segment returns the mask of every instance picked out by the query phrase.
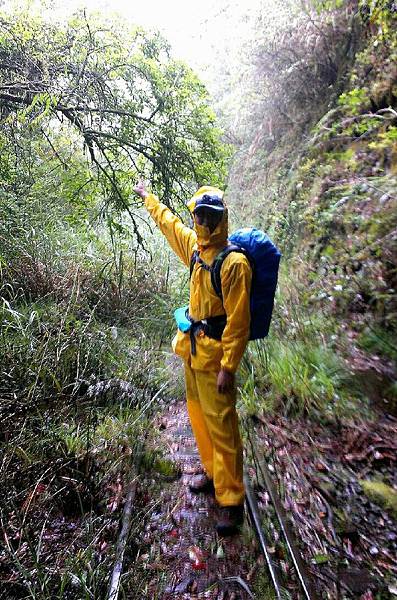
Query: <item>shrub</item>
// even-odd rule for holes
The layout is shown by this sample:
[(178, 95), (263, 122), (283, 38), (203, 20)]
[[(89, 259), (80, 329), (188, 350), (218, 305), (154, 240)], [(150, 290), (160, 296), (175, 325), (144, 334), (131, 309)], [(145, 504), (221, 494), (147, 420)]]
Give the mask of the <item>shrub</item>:
[(253, 61), (255, 65), (255, 90), (259, 90), (254, 111), (257, 118), (253, 120), (251, 110), (250, 117), (252, 137), (251, 142), (256, 150), (262, 146), (271, 151), (279, 139), (285, 135), (298, 135), (323, 115), (330, 100), (337, 97), (343, 86), (343, 79), (359, 47), (361, 26), (353, 6), (358, 3), (331, 3), (330, 7), (322, 6), (320, 11), (317, 2), (306, 3), (304, 10), (290, 1), (283, 10), (287, 13), (276, 28), (270, 20), (274, 15), (261, 14), (258, 23), (260, 44), (255, 38), (255, 46), (251, 51)]
[(289, 339), (263, 341), (249, 348), (243, 364), (242, 374), (245, 382), (241, 389), (242, 400), (250, 412), (261, 410), (273, 410), (282, 405), (285, 414), (297, 414), (318, 412), (336, 416), (346, 410), (346, 406), (355, 396), (348, 393), (349, 377), (342, 359), (335, 354), (334, 350), (314, 342), (293, 341)]

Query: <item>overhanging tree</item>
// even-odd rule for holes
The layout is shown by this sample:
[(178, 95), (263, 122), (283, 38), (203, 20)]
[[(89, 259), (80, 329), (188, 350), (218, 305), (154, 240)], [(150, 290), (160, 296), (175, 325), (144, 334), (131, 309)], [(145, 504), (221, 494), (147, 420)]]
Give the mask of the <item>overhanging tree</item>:
[(81, 141), (91, 167), (90, 178), (94, 173), (106, 203), (130, 213), (135, 233), (140, 241), (135, 208), (137, 201), (131, 192), (137, 177), (147, 177), (166, 203), (186, 198), (193, 188), (204, 183), (222, 184), (228, 151), (220, 141), (220, 132), (215, 125), (215, 116), (208, 104), (207, 92), (195, 75), (184, 63), (171, 59), (168, 44), (159, 34), (148, 34), (138, 27), (129, 29), (119, 21), (107, 23), (82, 14), (74, 16), (67, 24), (55, 25), (24, 13), (12, 17), (3, 13), (0, 17), (0, 114), (4, 136), (14, 140), (29, 131), (44, 138), (51, 160), (57, 159), (65, 170), (69, 167), (65, 156), (65, 140), (59, 146), (60, 133), (68, 129), (71, 144)]

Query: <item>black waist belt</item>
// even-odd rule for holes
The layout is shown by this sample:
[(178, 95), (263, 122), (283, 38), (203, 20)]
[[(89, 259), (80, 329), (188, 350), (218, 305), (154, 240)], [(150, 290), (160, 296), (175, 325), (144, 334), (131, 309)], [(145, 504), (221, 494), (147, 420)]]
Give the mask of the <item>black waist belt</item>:
[(196, 355), (196, 341), (195, 337), (199, 331), (203, 331), (205, 335), (213, 339), (220, 340), (222, 336), (227, 320), (226, 315), (222, 315), (214, 317), (209, 317), (206, 319), (196, 321), (191, 318), (190, 315), (186, 314), (187, 318), (191, 322), (191, 326), (189, 331), (190, 337), (191, 347), (191, 351), (192, 355)]

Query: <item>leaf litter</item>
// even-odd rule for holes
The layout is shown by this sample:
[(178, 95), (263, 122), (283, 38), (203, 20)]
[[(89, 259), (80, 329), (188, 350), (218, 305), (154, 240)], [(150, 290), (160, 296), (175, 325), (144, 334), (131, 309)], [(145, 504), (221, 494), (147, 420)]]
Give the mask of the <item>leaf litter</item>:
[[(393, 489), (397, 488), (396, 460), (397, 420), (386, 416), (371, 422), (342, 422), (322, 424), (303, 419), (287, 420), (281, 417), (256, 418), (255, 429), (257, 458), (265, 457), (288, 516), (299, 539), (299, 548), (323, 599), (354, 598), (365, 600), (395, 597), (397, 574), (397, 525), (392, 513), (363, 492), (362, 480), (380, 479)], [(216, 504), (214, 498), (190, 494), (188, 487), (189, 479), (201, 470), (184, 403), (163, 404), (162, 411), (153, 421), (154, 436), (151, 441), (175, 467), (173, 476), (144, 468), (138, 481), (133, 524), (126, 554), (121, 586), (126, 598), (172, 599), (205, 598), (220, 600), (273, 597), (266, 575), (266, 569), (252, 530), (246, 521), (241, 534), (228, 539), (219, 539), (214, 530)], [(67, 556), (75, 555), (74, 569), (69, 576), (68, 598), (79, 598), (91, 585), (98, 597), (104, 597), (113, 559), (125, 493), (123, 478), (119, 472), (110, 473), (98, 489), (87, 487), (82, 473), (87, 473), (87, 466), (71, 464), (66, 459), (54, 466), (42, 465), (33, 485), (34, 468), (30, 466), (18, 474), (20, 491), (14, 508), (1, 523), (4, 546), (0, 553), (0, 584), (9, 599), (24, 597), (24, 586), (18, 564), (25, 569), (37, 569), (38, 559), (55, 583), (68, 568)], [(273, 555), (280, 565), (291, 598), (302, 598), (277, 527), (268, 491), (257, 487), (257, 497)], [(90, 570), (103, 571), (97, 583), (89, 574)], [(84, 556), (84, 574), (75, 567)], [(31, 548), (31, 538), (36, 539), (36, 548)], [(254, 466), (249, 471), (254, 479)]]
[[(363, 420), (321, 423), (302, 418), (293, 420), (275, 416), (257, 417), (246, 426), (255, 436), (254, 452), (259, 455), (256, 459), (265, 457), (299, 542), (300, 551), (311, 572), (322, 598), (357, 598), (361, 600), (392, 598), (397, 579), (397, 524), (394, 513), (365, 494), (363, 480), (383, 481), (394, 494), (397, 489), (397, 419), (387, 414), (371, 421)], [(259, 503), (265, 518), (274, 518), (266, 490), (258, 490)]]
[[(173, 481), (164, 481), (159, 492), (159, 504), (149, 517), (140, 540), (140, 549), (136, 561), (150, 575), (144, 597), (166, 600), (196, 598), (206, 598), (220, 600), (255, 598), (252, 591), (257, 573), (264, 570), (263, 561), (252, 532), (246, 523), (240, 535), (222, 539), (215, 533), (216, 503), (212, 497), (192, 494), (187, 487), (191, 478), (202, 471), (193, 436), (190, 427), (185, 404), (170, 404), (157, 419), (156, 426), (159, 432), (160, 440), (169, 460), (173, 462), (180, 477)], [(130, 565), (130, 570), (134, 570), (134, 565)]]

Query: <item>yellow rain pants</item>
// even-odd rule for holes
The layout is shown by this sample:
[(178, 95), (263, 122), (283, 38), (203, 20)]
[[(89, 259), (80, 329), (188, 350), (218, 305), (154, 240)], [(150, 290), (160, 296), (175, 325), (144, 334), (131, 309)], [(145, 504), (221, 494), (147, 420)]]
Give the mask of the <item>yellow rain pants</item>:
[[(189, 334), (178, 330), (172, 344), (174, 351), (184, 360), (188, 411), (203, 465), (209, 476), (213, 477), (217, 500), (221, 506), (237, 505), (243, 503), (244, 493), (242, 474), (242, 447), (235, 404), (237, 399), (235, 390), (225, 394), (218, 394), (216, 382), (219, 371), (223, 369), (235, 374), (249, 338), (250, 314), (249, 302), (252, 273), (248, 260), (243, 254), (232, 252), (225, 258), (221, 271), (223, 303), (214, 291), (209, 272), (196, 263), (190, 281), (189, 313), (195, 321), (226, 314), (227, 322), (220, 341), (201, 334), (196, 336), (196, 354), (192, 355)], [(221, 221), (212, 233), (207, 227), (194, 223), (194, 229), (188, 227), (154, 195), (150, 194), (145, 199), (146, 207), (173, 250), (188, 268), (193, 252), (198, 249), (201, 259), (210, 266), (218, 253), (227, 245), (228, 219), (226, 206)], [(206, 193), (214, 193), (222, 197), (222, 192), (216, 188), (206, 186), (199, 189), (188, 204), (189, 209), (193, 212), (196, 200)]]
[(236, 390), (223, 394), (217, 392), (217, 379), (218, 371), (200, 371), (192, 369), (189, 362), (185, 362), (185, 381), (188, 413), (200, 456), (202, 464), (208, 476), (213, 479), (218, 503), (222, 506), (228, 506), (242, 504), (244, 500), (243, 471), (243, 455), (241, 439), (238, 426), (238, 419), (235, 407), (236, 399)]

